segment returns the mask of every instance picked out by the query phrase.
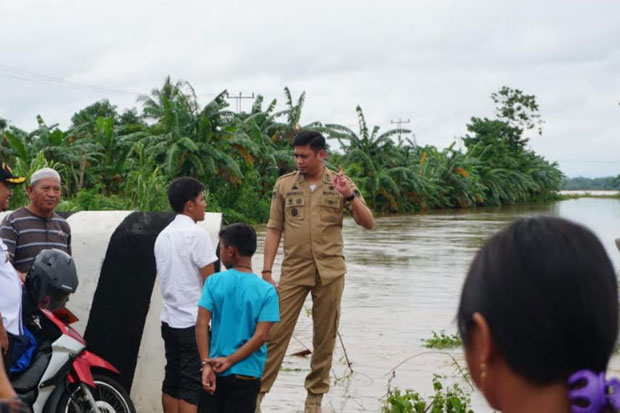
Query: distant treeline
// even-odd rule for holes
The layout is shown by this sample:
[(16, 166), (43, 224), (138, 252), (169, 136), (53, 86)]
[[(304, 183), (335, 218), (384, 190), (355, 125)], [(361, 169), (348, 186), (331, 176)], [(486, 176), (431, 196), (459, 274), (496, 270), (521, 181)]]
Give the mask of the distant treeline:
[(565, 178), (562, 183), (561, 189), (564, 190), (620, 190), (620, 177), (607, 177), (595, 178), (575, 177), (573, 178)]

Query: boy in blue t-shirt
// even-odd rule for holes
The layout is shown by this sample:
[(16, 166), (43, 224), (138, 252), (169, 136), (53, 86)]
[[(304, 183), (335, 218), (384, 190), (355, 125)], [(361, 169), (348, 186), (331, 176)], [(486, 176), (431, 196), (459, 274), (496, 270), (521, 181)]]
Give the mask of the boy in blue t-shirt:
[[(254, 413), (267, 351), (266, 341), (272, 324), (279, 321), (278, 297), (274, 287), (253, 273), (250, 260), (256, 249), (256, 233), (250, 225), (237, 223), (229, 226), (220, 231), (220, 260), (229, 269), (212, 275), (207, 278), (198, 304), (199, 308), (195, 330), (197, 344), (201, 359), (202, 385), (209, 394), (206, 401), (209, 412)], [(206, 328), (211, 320), (212, 326), (212, 343), (210, 343)]]

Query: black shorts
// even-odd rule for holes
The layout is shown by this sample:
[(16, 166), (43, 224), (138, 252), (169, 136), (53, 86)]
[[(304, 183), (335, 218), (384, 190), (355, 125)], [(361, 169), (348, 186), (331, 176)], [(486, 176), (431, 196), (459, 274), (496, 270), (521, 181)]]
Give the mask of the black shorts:
[(203, 392), (201, 383), (200, 360), (195, 337), (195, 327), (191, 327), (178, 329), (170, 327), (167, 323), (162, 322), (161, 332), (164, 340), (166, 361), (165, 371), (165, 375), (162, 386), (162, 392), (174, 398), (183, 400), (191, 404), (198, 405), (201, 393)]
[(261, 382), (260, 378), (253, 378), (245, 376), (233, 375), (229, 375), (224, 377), (217, 376), (216, 381), (216, 388), (215, 393), (211, 395), (205, 392), (203, 395), (198, 412), (221, 413), (254, 413), (256, 408), (256, 404)]

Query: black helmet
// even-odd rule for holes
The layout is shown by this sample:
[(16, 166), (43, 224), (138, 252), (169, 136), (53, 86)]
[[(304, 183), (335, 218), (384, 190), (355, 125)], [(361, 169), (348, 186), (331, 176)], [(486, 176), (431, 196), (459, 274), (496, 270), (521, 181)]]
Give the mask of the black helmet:
[(78, 279), (75, 264), (71, 256), (61, 250), (55, 249), (47, 249), (40, 252), (36, 257), (28, 272), (25, 283), (26, 290), (32, 299), (37, 305), (47, 309), (53, 311), (64, 306), (68, 299), (69, 295), (76, 291), (78, 284)]

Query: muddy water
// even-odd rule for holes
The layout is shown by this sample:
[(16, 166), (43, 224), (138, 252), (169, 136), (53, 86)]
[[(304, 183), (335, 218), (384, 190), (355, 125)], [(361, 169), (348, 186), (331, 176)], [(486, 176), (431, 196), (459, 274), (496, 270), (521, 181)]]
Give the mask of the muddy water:
[[(613, 240), (620, 235), (620, 200), (583, 198), (544, 205), (509, 207), (468, 211), (444, 211), (418, 215), (378, 218), (376, 228), (369, 232), (357, 226), (349, 218), (344, 225), (345, 252), (348, 268), (340, 328), (340, 334), (354, 373), (349, 376), (342, 345), (338, 341), (333, 366), (331, 391), (324, 397), (323, 408), (325, 412), (379, 412), (392, 370), (395, 374), (391, 386), (415, 389), (423, 394), (431, 394), (433, 374), (441, 374), (471, 391), (459, 374), (453, 359), (464, 365), (461, 349), (438, 352), (430, 351), (423, 346), (423, 339), (431, 337), (432, 331), (456, 333), (454, 318), (464, 274), (473, 255), (487, 237), (505, 226), (518, 216), (537, 214), (561, 216), (588, 226), (601, 238), (618, 270), (620, 257)], [(309, 370), (309, 359), (287, 355), (277, 381), (263, 403), (263, 412), (302, 412), (305, 395), (304, 379)], [(312, 326), (310, 317), (303, 310), (287, 353), (291, 354), (311, 346)], [(492, 411), (475, 391), (472, 395), (474, 411), (479, 412)], [(264, 229), (260, 229), (259, 249), (254, 261), (255, 268), (262, 268), (262, 245)], [(279, 253), (273, 273), (278, 276), (282, 257)], [(611, 368), (620, 375), (620, 361), (614, 360)], [(313, 305), (308, 298), (304, 308), (309, 311)]]

